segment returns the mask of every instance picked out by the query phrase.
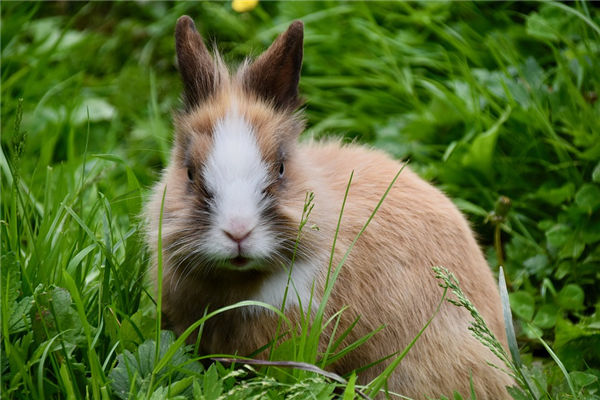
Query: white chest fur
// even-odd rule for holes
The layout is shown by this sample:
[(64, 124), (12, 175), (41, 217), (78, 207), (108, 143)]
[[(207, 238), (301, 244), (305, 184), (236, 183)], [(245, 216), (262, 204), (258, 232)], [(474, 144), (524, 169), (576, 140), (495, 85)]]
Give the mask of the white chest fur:
[[(302, 308), (305, 313), (310, 305), (313, 311), (317, 308), (320, 295), (313, 289), (319, 266), (315, 263), (307, 262), (298, 262), (292, 267), (291, 278), (288, 270), (282, 268), (267, 276), (258, 290), (251, 294), (248, 300), (260, 301), (272, 305), (280, 310), (285, 298), (285, 310), (297, 308)], [(264, 309), (258, 306), (244, 308), (247, 315), (254, 315)]]

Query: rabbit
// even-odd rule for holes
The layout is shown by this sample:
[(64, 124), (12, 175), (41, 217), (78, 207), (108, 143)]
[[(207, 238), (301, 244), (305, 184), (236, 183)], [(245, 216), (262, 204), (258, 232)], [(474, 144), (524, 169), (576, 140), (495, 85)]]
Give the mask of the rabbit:
[[(333, 266), (337, 265), (402, 165), (382, 151), (334, 139), (297, 141), (305, 126), (300, 107), (302, 103), (298, 90), (303, 54), (303, 23), (295, 20), (257, 59), (245, 61), (231, 73), (217, 52), (210, 54), (190, 17), (182, 15), (176, 23), (175, 38), (177, 61), (183, 84), (183, 110), (174, 116), (175, 138), (169, 162), (146, 205), (147, 241), (153, 255), (153, 275), (156, 279), (159, 224), (162, 210), (162, 306), (164, 326), (180, 334), (210, 311), (245, 300), (256, 300), (281, 308), (291, 266), (290, 291), (283, 311), (293, 321), (298, 321), (301, 312), (318, 307), (324, 289), (336, 229), (349, 178), (353, 174), (333, 255)], [(359, 321), (343, 343), (348, 344), (382, 326), (386, 327), (361, 346), (329, 367), (334, 373), (345, 374), (405, 348), (433, 314), (443, 293), (430, 268), (440, 264), (456, 274), (465, 293), (479, 310), (496, 336), (506, 344), (499, 294), (492, 274), (465, 218), (442, 192), (420, 178), (407, 167), (402, 171), (381, 206), (344, 263), (327, 304), (326, 317), (347, 306), (340, 318), (339, 333), (360, 317)], [(388, 389), (409, 397), (450, 396), (454, 390), (469, 396), (471, 373), (477, 399), (509, 399), (506, 387), (514, 381), (503, 372), (487, 364), (501, 362), (472, 336), (468, 328), (471, 318), (466, 310), (446, 303), (388, 380)], [(198, 351), (202, 354), (227, 354), (250, 355), (273, 339), (279, 319), (275, 313), (258, 305), (233, 309), (208, 320), (203, 326)], [(295, 248), (306, 196), (310, 191), (314, 196), (312, 212)], [(383, 371), (390, 359), (359, 373), (359, 382), (367, 383)], [(188, 338), (189, 343), (196, 343), (195, 335)]]

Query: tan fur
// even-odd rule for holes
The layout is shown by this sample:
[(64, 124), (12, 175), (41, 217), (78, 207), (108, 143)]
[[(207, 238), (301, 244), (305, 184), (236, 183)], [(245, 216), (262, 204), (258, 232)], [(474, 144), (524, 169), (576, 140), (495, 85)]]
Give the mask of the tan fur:
[[(290, 235), (295, 237), (307, 191), (315, 192), (314, 208), (300, 245), (300, 259), (320, 265), (315, 281), (317, 301), (322, 294), (327, 274), (327, 266), (340, 209), (350, 174), (354, 172), (334, 257), (336, 266), (402, 165), (380, 151), (356, 145), (342, 145), (336, 141), (295, 144), (296, 137), (302, 129), (302, 123), (294, 114), (256, 96), (243, 85), (243, 72), (233, 76), (221, 74), (219, 87), (209, 99), (176, 119), (176, 140), (171, 163), (156, 186), (147, 208), (149, 246), (154, 253), (154, 266), (156, 270), (157, 232), (163, 192), (166, 188), (163, 228), (163, 311), (171, 328), (179, 334), (208, 311), (254, 297), (262, 282), (279, 267), (275, 265), (260, 271), (204, 271), (200, 265), (181, 268), (182, 255), (169, 250), (170, 245), (191, 235), (202, 235), (201, 228), (190, 234), (190, 220), (198, 194), (189, 189), (184, 162), (200, 166), (211, 145), (211, 127), (224, 116), (234, 100), (238, 110), (256, 130), (259, 146), (266, 161), (276, 163), (278, 150), (284, 141), (286, 152), (286, 183), (274, 189), (277, 200), (277, 210)], [(331, 368), (338, 373), (345, 373), (403, 349), (415, 336), (434, 312), (443, 292), (431, 272), (431, 266), (444, 265), (457, 276), (464, 291), (481, 313), (496, 336), (505, 343), (499, 296), (493, 277), (465, 219), (447, 197), (406, 168), (402, 173), (368, 228), (358, 241), (342, 269), (327, 307), (328, 317), (347, 305), (337, 332), (342, 332), (359, 315), (361, 319), (344, 343), (349, 344), (382, 325), (386, 328)], [(451, 396), (453, 389), (468, 397), (471, 373), (478, 399), (509, 399), (505, 386), (512, 383), (511, 378), (486, 363), (501, 364), (491, 352), (473, 338), (467, 328), (471, 319), (467, 311), (446, 303), (388, 381), (389, 390), (415, 398)], [(248, 355), (271, 340), (277, 325), (276, 316), (266, 311), (249, 312), (237, 309), (212, 319), (204, 326), (200, 347), (202, 354), (221, 353)], [(387, 362), (361, 373), (359, 380), (365, 384), (379, 374)], [(288, 308), (286, 312), (292, 320), (298, 321), (298, 309)], [(321, 345), (325, 346), (330, 338), (324, 337)], [(319, 229), (308, 229), (315, 224)]]

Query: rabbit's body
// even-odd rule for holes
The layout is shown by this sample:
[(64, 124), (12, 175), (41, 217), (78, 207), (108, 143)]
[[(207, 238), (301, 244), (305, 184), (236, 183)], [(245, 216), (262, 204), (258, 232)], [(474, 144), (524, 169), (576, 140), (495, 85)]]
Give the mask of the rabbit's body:
[[(156, 254), (158, 226), (163, 194), (166, 186), (163, 226), (163, 309), (168, 325), (179, 334), (209, 311), (244, 300), (257, 300), (281, 307), (294, 246), (307, 192), (314, 192), (314, 207), (302, 233), (292, 271), (293, 283), (286, 302), (286, 314), (294, 321), (312, 298), (314, 310), (319, 303), (327, 277), (330, 253), (349, 177), (354, 172), (332, 261), (336, 266), (402, 166), (381, 152), (356, 145), (342, 145), (336, 141), (298, 144), (295, 139), (304, 126), (293, 110), (297, 104), (296, 87), (301, 58), (302, 26), (295, 22), (255, 63), (243, 65), (235, 76), (230, 76), (221, 63), (213, 64), (190, 20), (182, 16), (177, 27), (178, 60), (186, 86), (187, 112), (176, 118), (176, 141), (171, 160), (147, 208), (149, 244)], [(345, 307), (338, 332), (349, 326), (359, 315), (361, 319), (344, 342), (350, 343), (385, 324), (386, 328), (331, 367), (343, 374), (401, 350), (414, 338), (434, 312), (443, 293), (432, 273), (431, 266), (444, 265), (458, 277), (462, 288), (481, 313), (497, 337), (504, 341), (499, 296), (491, 273), (465, 219), (446, 196), (405, 168), (344, 264), (327, 305), (327, 316)], [(468, 395), (470, 372), (479, 399), (508, 398), (504, 386), (512, 383), (506, 374), (488, 366), (486, 362), (500, 363), (491, 352), (473, 338), (467, 328), (471, 317), (467, 311), (445, 303), (436, 317), (388, 381), (389, 389), (413, 397), (451, 395), (452, 389)], [(203, 353), (249, 354), (273, 340), (278, 320), (274, 312), (253, 306), (232, 310), (209, 320), (204, 326), (199, 350)], [(362, 373), (359, 380), (366, 383), (384, 369), (385, 362)]]

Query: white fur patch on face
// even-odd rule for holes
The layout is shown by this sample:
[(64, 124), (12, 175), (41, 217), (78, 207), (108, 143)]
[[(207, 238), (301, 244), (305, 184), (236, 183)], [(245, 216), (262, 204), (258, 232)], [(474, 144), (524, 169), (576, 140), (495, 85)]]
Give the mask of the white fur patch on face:
[[(262, 158), (253, 127), (233, 107), (225, 116), (216, 123), (213, 134), (214, 142), (203, 171), (203, 178), (208, 191), (213, 194), (212, 225), (202, 245), (204, 251), (217, 257), (230, 258), (241, 256), (252, 258), (268, 257), (275, 245), (274, 235), (261, 219), (261, 214), (267, 202), (262, 193), (268, 183), (269, 176), (266, 162)], [(241, 237), (249, 233), (239, 244), (228, 236), (227, 232)]]

